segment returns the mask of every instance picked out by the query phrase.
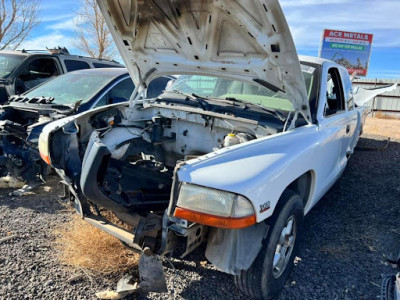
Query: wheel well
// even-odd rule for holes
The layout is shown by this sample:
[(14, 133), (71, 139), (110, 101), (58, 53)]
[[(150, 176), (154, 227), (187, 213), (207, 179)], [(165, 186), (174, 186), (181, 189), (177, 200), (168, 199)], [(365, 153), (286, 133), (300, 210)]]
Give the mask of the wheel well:
[(299, 177), (290, 184), (286, 189), (289, 189), (296, 193), (302, 198), (304, 207), (305, 207), (307, 203), (310, 196), (312, 184), (313, 176), (312, 171), (308, 171)]

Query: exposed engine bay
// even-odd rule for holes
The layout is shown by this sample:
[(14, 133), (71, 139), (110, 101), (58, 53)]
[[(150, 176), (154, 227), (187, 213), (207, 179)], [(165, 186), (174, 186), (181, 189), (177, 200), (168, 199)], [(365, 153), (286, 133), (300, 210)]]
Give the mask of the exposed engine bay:
[[(176, 167), (192, 159), (201, 159), (211, 152), (281, 132), (284, 125), (272, 121), (271, 126), (264, 122), (187, 107), (150, 103), (140, 109), (125, 107), (118, 107), (84, 118), (76, 119), (53, 133), (50, 152), (52, 163), (57, 170), (65, 173), (61, 175), (73, 181), (71, 184), (81, 188), (72, 198), (78, 197), (82, 206), (83, 214), (91, 214), (87, 208), (94, 206), (97, 211), (99, 207), (111, 210), (124, 222), (138, 229), (143, 220), (151, 219), (150, 223), (159, 229), (157, 234), (161, 234), (162, 217), (170, 202)], [(70, 144), (68, 152), (64, 152), (64, 143)]]

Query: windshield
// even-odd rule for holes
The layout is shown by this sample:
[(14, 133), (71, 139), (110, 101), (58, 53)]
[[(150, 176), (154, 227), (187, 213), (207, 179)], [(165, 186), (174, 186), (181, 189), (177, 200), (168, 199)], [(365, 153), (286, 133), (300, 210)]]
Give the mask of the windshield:
[[(284, 98), (285, 94), (281, 92), (275, 92), (268, 88), (256, 83), (251, 83), (235, 80), (216, 77), (197, 75), (181, 75), (165, 92), (178, 92), (186, 94), (194, 94), (201, 97), (208, 98), (235, 99), (257, 104), (265, 107), (285, 111), (292, 111), (292, 103), (288, 100)], [(306, 85), (307, 92), (309, 100), (313, 89), (315, 68), (302, 65), (302, 70)]]
[(25, 58), (26, 57), (22, 55), (6, 54), (0, 54), (0, 78), (5, 78), (12, 73)]
[(94, 96), (106, 85), (116, 77), (104, 74), (94, 74), (68, 73), (57, 77), (24, 94), (27, 98), (42, 97), (53, 97), (54, 99), (53, 103), (69, 105), (74, 103), (80, 100), (84, 103), (89, 101)]

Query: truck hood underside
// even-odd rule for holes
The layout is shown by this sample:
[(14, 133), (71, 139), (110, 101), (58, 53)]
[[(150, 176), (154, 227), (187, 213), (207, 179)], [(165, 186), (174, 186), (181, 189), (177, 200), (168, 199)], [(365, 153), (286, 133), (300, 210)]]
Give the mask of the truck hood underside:
[(130, 0), (97, 1), (136, 87), (141, 83), (147, 84), (151, 79), (164, 74), (198, 74), (227, 77), (250, 82), (256, 81), (276, 91), (281, 91), (293, 104), (294, 108), (309, 118), (309, 105), (303, 77), (294, 43), (288, 26), (278, 1), (274, 0), (152, 0), (146, 1)]

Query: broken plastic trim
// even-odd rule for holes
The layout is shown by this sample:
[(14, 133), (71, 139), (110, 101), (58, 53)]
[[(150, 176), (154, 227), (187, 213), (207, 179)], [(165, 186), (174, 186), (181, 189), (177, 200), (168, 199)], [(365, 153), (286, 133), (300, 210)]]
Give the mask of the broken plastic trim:
[(93, 216), (89, 217), (84, 217), (84, 219), (83, 220), (87, 222), (93, 226), (99, 229), (104, 231), (109, 234), (117, 238), (125, 243), (136, 251), (141, 253), (142, 249), (139, 245), (138, 245), (133, 242), (134, 240), (135, 235), (113, 224), (102, 218), (101, 218)]

